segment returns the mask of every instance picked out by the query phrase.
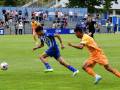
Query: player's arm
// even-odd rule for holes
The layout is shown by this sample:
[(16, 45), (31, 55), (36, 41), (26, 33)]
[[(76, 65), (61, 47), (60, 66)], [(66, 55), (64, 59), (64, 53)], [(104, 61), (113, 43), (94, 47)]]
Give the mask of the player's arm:
[(80, 44), (75, 45), (71, 43), (68, 43), (68, 45), (74, 48), (79, 49), (83, 49), (84, 45), (85, 44), (80, 43)]
[(44, 43), (41, 39), (41, 44), (34, 48), (33, 49), (34, 52), (37, 48), (38, 49), (44, 47)]
[(55, 34), (54, 37), (56, 37), (59, 41), (61, 45), (61, 48), (64, 49), (65, 48), (61, 38), (59, 34)]

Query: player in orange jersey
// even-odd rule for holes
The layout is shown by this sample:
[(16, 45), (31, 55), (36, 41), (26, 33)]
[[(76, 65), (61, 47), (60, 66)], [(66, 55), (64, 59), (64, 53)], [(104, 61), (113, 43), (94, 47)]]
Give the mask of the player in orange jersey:
[(37, 35), (35, 31), (36, 28), (39, 24), (40, 26), (40, 23), (36, 21), (35, 20), (33, 17), (31, 22), (32, 30), (33, 38), (36, 44), (38, 44), (37, 39)]
[(94, 77), (95, 77), (95, 82), (93, 83), (97, 84), (102, 78), (100, 75), (96, 74), (93, 70), (93, 68), (96, 64), (97, 63), (101, 65), (108, 71), (112, 73), (118, 77), (120, 78), (120, 72), (119, 72), (115, 69), (114, 69), (109, 65), (107, 57), (105, 56), (101, 48), (99, 48), (97, 44), (94, 40), (93, 38), (88, 35), (83, 33), (82, 27), (76, 27), (74, 30), (75, 33), (77, 37), (81, 39), (81, 40), (80, 44), (76, 45), (69, 43), (68, 44), (69, 46), (79, 49), (83, 49), (81, 48), (86, 47), (90, 53), (90, 57), (86, 60), (83, 66), (83, 70), (84, 70), (90, 75)]

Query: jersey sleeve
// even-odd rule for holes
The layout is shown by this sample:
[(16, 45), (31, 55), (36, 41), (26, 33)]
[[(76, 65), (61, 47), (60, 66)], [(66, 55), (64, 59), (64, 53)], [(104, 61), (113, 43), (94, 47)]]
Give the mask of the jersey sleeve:
[(89, 40), (86, 36), (84, 37), (83, 37), (80, 43), (86, 45), (88, 44)]
[(87, 44), (87, 40), (83, 39), (82, 39), (80, 43), (81, 44), (87, 45), (85, 44)]

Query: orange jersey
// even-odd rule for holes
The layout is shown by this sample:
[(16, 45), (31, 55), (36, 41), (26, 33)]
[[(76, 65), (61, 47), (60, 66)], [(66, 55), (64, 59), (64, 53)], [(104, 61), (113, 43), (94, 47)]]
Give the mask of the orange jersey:
[(101, 48), (99, 48), (97, 44), (92, 37), (91, 37), (86, 34), (84, 34), (82, 38), (81, 44), (84, 44), (86, 48), (87, 48), (90, 53), (90, 55), (89, 59), (85, 62), (89, 63), (89, 64), (94, 66), (97, 62), (98, 63), (102, 65), (107, 65), (108, 63), (107, 57), (105, 56)]
[(93, 38), (86, 34), (84, 34), (82, 38), (81, 44), (84, 44), (86, 48), (87, 48), (90, 53), (90, 55), (94, 56), (98, 53), (101, 53), (102, 52), (101, 48), (99, 48), (97, 44), (94, 40)]
[(41, 24), (36, 21), (33, 22), (31, 22), (32, 29), (33, 28), (35, 28), (39, 25)]

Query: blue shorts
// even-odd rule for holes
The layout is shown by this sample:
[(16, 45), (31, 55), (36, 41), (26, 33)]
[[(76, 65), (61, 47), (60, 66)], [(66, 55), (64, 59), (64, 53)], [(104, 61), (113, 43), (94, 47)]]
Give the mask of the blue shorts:
[(58, 47), (54, 47), (50, 48), (46, 51), (45, 52), (48, 56), (53, 57), (57, 60), (60, 56), (60, 52)]

